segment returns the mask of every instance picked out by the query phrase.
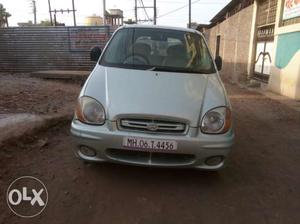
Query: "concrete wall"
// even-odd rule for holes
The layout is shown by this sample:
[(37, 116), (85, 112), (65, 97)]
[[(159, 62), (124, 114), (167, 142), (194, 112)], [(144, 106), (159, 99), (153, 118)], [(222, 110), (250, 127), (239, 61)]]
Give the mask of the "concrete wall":
[(271, 74), (269, 82), (268, 87), (271, 91), (287, 96), (294, 99), (300, 99), (300, 23), (279, 27), (281, 12), (282, 5), (282, 1), (279, 1), (278, 3), (276, 23), (275, 32), (275, 49), (273, 55), (274, 60), (272, 64), (271, 70)]
[(242, 9), (241, 11), (225, 20), (222, 23), (218, 24), (207, 31), (208, 32), (207, 36), (209, 37), (208, 42), (211, 51), (215, 56), (216, 47), (216, 43), (217, 35), (221, 35), (220, 55), (223, 59), (223, 68), (220, 74), (234, 82), (244, 81), (247, 79), (250, 72), (249, 68), (254, 67), (249, 65), (250, 61), (248, 56), (252, 54), (253, 31), (255, 23), (253, 22), (255, 6), (251, 5), (246, 8)]

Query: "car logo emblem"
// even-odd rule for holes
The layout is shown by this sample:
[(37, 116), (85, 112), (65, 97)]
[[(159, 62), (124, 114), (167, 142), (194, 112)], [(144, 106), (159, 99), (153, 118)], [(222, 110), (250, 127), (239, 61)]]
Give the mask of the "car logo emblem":
[(158, 125), (153, 123), (152, 124), (148, 124), (147, 127), (148, 130), (151, 131), (157, 131), (158, 129)]

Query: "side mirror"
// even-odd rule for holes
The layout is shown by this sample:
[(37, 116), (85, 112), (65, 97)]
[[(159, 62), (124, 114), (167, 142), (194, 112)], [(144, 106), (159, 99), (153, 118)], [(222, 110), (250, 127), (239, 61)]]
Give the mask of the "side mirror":
[(102, 51), (100, 47), (96, 46), (95, 48), (94, 46), (90, 52), (90, 60), (92, 61), (96, 61), (96, 63), (101, 55)]
[(216, 66), (219, 72), (222, 68), (222, 58), (220, 56), (216, 56), (215, 61)]

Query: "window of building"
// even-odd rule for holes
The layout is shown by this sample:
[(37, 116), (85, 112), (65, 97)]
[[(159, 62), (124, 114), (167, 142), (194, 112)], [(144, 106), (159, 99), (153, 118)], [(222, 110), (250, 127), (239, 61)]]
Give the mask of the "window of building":
[(257, 26), (263, 26), (271, 24), (275, 24), (276, 19), (277, 1), (278, 0), (266, 0), (262, 1), (258, 1), (257, 16)]

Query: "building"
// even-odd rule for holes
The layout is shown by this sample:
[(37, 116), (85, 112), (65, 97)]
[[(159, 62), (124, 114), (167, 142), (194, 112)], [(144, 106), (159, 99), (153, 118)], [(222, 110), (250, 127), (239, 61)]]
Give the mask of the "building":
[[(196, 28), (200, 25), (199, 24), (195, 22), (191, 22), (190, 27), (192, 29), (198, 29)], [(188, 23), (186, 27), (189, 28), (189, 24)]]
[[(118, 26), (122, 26), (123, 24), (123, 11), (119, 9), (109, 9), (108, 12), (107, 10), (105, 15), (106, 21), (105, 25), (109, 25), (117, 27)], [(86, 17), (84, 21), (84, 24), (87, 26), (99, 26), (104, 24), (103, 18), (94, 14), (94, 15)]]
[(84, 21), (84, 25), (87, 26), (98, 26), (103, 25), (103, 18), (94, 14), (94, 15), (86, 17), (85, 17)]
[(107, 10), (106, 13), (105, 17), (106, 19), (106, 24), (108, 24), (114, 26), (119, 26), (123, 25), (123, 11), (119, 9), (109, 9), (109, 13)]
[(251, 79), (255, 79), (262, 83), (266, 83), (270, 90), (296, 99), (300, 99), (300, 0), (233, 0), (228, 4), (210, 21), (210, 24), (203, 25), (199, 25), (197, 29), (203, 32), (214, 55), (219, 55), (223, 58), (224, 64), (222, 74), (227, 78), (234, 82), (242, 82)]
[(211, 19), (211, 24), (207, 25), (198, 26), (198, 29), (204, 32), (211, 50), (214, 56), (220, 55), (223, 59), (223, 64), (222, 75), (234, 82), (245, 81), (251, 73), (252, 61), (248, 57), (253, 53), (251, 52), (253, 39), (250, 31), (253, 29), (253, 18), (255, 13), (253, 1), (245, 1), (233, 0)]
[(292, 6), (288, 5), (291, 1), (285, 0), (287, 1), (278, 1), (276, 14), (276, 18), (274, 36), (274, 46), (273, 57), (274, 59), (272, 63), (270, 79), (269, 80), (268, 86), (270, 90), (295, 99), (300, 99), (300, 0), (294, 0)]

